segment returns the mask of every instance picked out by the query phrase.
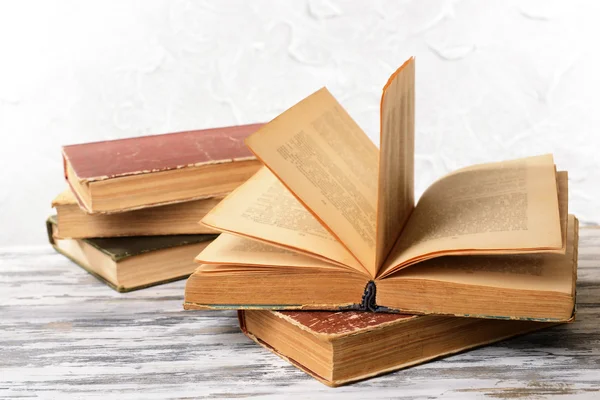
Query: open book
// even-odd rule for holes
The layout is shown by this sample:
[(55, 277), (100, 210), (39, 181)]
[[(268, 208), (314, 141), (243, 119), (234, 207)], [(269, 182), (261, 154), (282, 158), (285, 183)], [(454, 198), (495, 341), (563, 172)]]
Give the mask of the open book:
[(433, 183), (414, 205), (414, 59), (410, 59), (389, 78), (382, 95), (380, 151), (325, 88), (317, 91), (248, 137), (245, 142), (265, 167), (216, 206), (201, 222), (223, 233), (195, 259), (202, 264), (187, 281), (185, 308), (352, 309), (559, 321), (571, 319), (575, 302), (577, 219), (568, 216), (567, 172), (557, 172), (551, 154), (479, 165), (455, 171)]

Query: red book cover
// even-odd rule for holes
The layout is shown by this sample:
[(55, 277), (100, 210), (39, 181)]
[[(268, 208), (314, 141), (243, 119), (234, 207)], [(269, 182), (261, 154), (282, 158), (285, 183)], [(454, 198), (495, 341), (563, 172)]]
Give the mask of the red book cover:
[(311, 331), (313, 334), (330, 335), (343, 335), (376, 328), (380, 327), (385, 324), (395, 323), (400, 320), (419, 318), (418, 316), (406, 314), (382, 313), (356, 312), (350, 311), (331, 312), (314, 311), (279, 311), (278, 313), (291, 322), (305, 330)]
[(65, 164), (69, 162), (79, 180), (88, 182), (130, 175), (141, 174), (216, 163), (250, 159), (254, 159), (253, 155), (244, 144), (244, 138), (257, 131), (263, 124), (246, 125), (154, 135), (64, 146), (62, 151)]

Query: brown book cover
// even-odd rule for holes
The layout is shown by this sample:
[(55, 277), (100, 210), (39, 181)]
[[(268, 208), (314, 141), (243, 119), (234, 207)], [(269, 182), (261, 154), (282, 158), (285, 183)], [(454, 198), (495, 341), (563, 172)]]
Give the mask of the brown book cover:
[[(153, 174), (185, 169), (248, 161), (258, 164), (253, 155), (244, 144), (244, 139), (260, 128), (263, 124), (244, 125), (156, 135), (70, 145), (64, 146), (62, 151), (65, 177), (76, 195), (80, 206), (88, 212), (107, 212), (111, 210), (95, 210), (88, 200), (82, 198), (82, 194), (79, 186), (89, 186), (90, 183), (104, 181), (120, 178)], [(178, 198), (174, 190), (173, 197), (159, 199), (154, 205), (190, 200), (192, 198)], [(140, 204), (127, 204), (120, 211), (129, 209), (140, 208)]]
[(238, 312), (240, 327), (248, 337), (328, 386), (338, 386), (383, 374), (525, 333), (555, 325), (551, 323), (528, 321), (510, 321), (434, 316), (356, 312), (243, 310)]

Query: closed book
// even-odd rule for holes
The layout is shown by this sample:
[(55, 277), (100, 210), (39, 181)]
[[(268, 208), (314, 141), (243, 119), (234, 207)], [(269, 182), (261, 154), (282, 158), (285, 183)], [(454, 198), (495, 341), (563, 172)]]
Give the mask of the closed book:
[(88, 214), (80, 208), (71, 190), (67, 189), (59, 195), (51, 202), (56, 211), (57, 225), (56, 236), (60, 238), (93, 238), (108, 237), (198, 234), (216, 233), (217, 232), (199, 223), (206, 214), (221, 201), (223, 197), (214, 197), (186, 202), (141, 209), (118, 213), (104, 213)]
[(57, 228), (56, 217), (52, 216), (47, 219), (46, 224), (50, 243), (56, 251), (62, 254), (114, 289), (120, 292), (125, 292), (185, 278), (190, 275), (196, 267), (193, 261), (194, 254), (206, 247), (217, 235), (212, 234), (156, 236), (136, 237), (81, 239), (61, 239), (56, 236)]
[(141, 208), (194, 200), (226, 194), (241, 184), (258, 170), (260, 164), (244, 144), (244, 139), (259, 128), (262, 124), (247, 125), (164, 134), (64, 146), (62, 150), (65, 176), (82, 209), (89, 213), (121, 212)]
[(295, 311), (244, 310), (238, 312), (241, 330), (250, 338), (325, 384), (331, 386), (338, 386), (372, 377), (425, 362), (430, 360), (554, 325), (550, 323), (527, 321), (509, 321), (438, 316), (424, 316), (397, 314), (381, 314), (351, 311), (339, 312), (315, 311)]

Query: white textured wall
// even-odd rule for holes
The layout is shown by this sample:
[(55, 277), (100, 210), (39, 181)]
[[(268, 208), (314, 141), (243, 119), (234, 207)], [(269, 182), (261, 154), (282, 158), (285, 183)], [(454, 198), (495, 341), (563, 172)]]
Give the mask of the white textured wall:
[(571, 171), (571, 209), (587, 222), (600, 222), (600, 99), (600, 2), (507, 1), (387, 1), (116, 1), (99, 0), (93, 1), (4, 1), (0, 3), (0, 150), (0, 245), (43, 244), (46, 239), (43, 225), (52, 197), (64, 188), (59, 145), (155, 133), (268, 120), (325, 84), (376, 142), (378, 133), (378, 110), (380, 91), (389, 74), (411, 54), (417, 58), (417, 186), (419, 193), (434, 179), (451, 170), (474, 163), (553, 151), (559, 167)]

